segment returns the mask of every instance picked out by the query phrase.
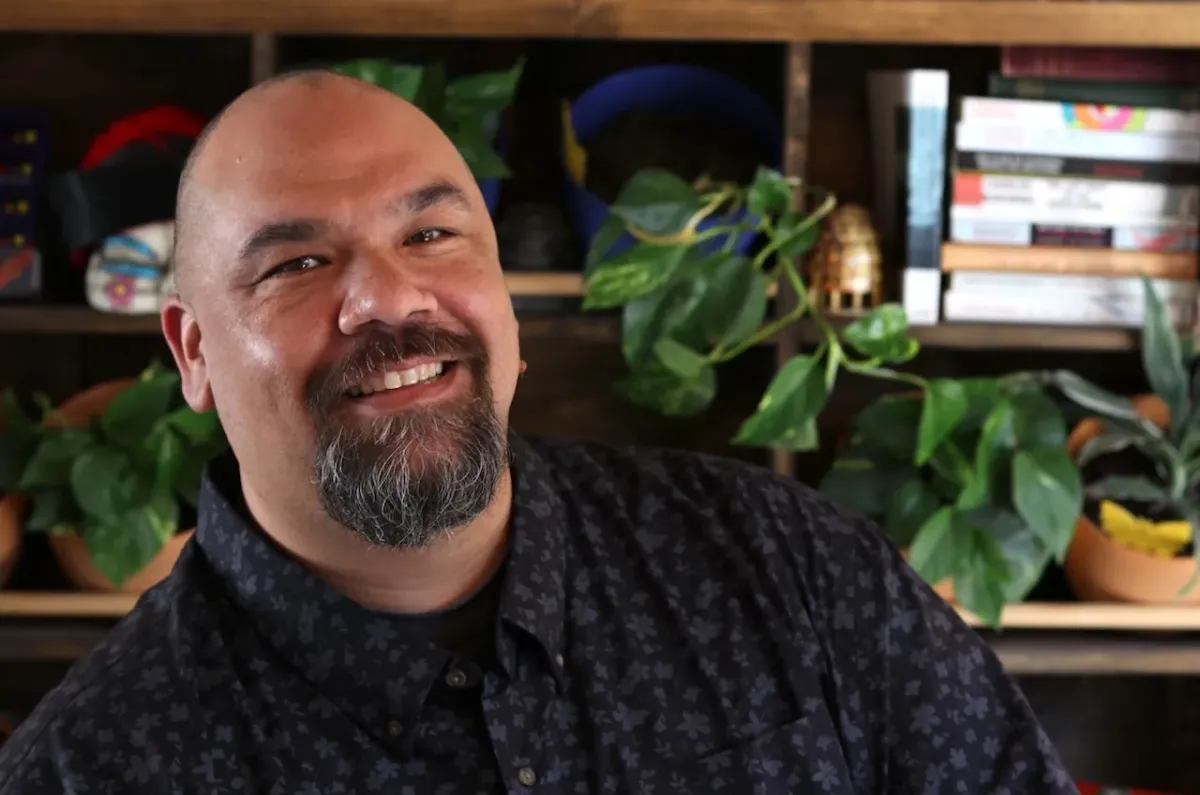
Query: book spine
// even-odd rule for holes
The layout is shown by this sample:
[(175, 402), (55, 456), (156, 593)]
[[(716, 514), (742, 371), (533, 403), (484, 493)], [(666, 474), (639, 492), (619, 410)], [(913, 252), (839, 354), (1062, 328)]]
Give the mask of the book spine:
[(940, 70), (872, 71), (867, 80), (873, 143), (876, 160), (875, 221), (883, 239), (887, 260), (904, 262), (902, 302), (911, 325), (937, 324), (941, 289), (940, 265), (946, 174), (945, 142), (949, 124), (949, 74)]
[(1200, 162), (1200, 138), (1192, 137), (1074, 129), (1040, 130), (1011, 125), (973, 125), (957, 124), (955, 131), (956, 148), (961, 151), (1031, 154), (1110, 160), (1128, 160), (1142, 162)]
[[(1055, 296), (1039, 299), (1023, 294), (972, 293), (952, 291), (944, 293), (943, 312), (945, 320), (955, 322), (982, 322), (1082, 326), (1104, 326), (1138, 328), (1143, 325), (1144, 306), (1141, 296), (1134, 299), (1079, 296)], [(1195, 302), (1173, 302), (1163, 302), (1170, 322), (1178, 328), (1189, 328), (1195, 323)]]
[[(1040, 297), (1045, 294), (1077, 296), (1087, 296), (1091, 298), (1105, 298), (1140, 299), (1143, 295), (1143, 282), (1138, 276), (1114, 276), (1012, 272), (1004, 270), (979, 271), (961, 270), (953, 273), (950, 279), (950, 289), (965, 293), (992, 293)], [(1165, 301), (1194, 302), (1200, 295), (1200, 283), (1192, 279), (1186, 280), (1151, 278), (1152, 289)]]
[(1141, 48), (1027, 46), (1004, 46), (1001, 53), (1001, 73), (1007, 77), (1071, 78), (1131, 82), (1195, 82), (1200, 70), (1200, 56), (1194, 51)]
[(1169, 185), (1200, 185), (1200, 163), (1142, 162), (1034, 154), (964, 151), (955, 151), (952, 163), (957, 171), (974, 171), (1008, 175), (1089, 178), (1155, 183)]
[(1200, 215), (1200, 187), (1159, 185), (1139, 182), (1020, 176), (957, 172), (953, 184), (953, 205), (956, 209), (969, 208), (988, 217), (1013, 217), (1014, 212), (1026, 219), (1055, 223), (1100, 224), (1118, 217), (1128, 223), (1194, 222)]
[(995, 98), (989, 97), (967, 96), (961, 100), (960, 123), (970, 125), (1009, 124), (1047, 130), (1079, 129), (1112, 132), (1137, 132), (1166, 135), (1186, 135), (1200, 132), (1200, 113), (1122, 105), (1109, 105)]
[(1200, 269), (1200, 256), (1194, 253), (1135, 252), (1107, 249), (1073, 248), (1048, 246), (1032, 247), (996, 246), (947, 243), (942, 246), (942, 268), (947, 271), (1000, 271), (1021, 273), (1065, 274), (1111, 276), (1137, 276), (1143, 273), (1150, 277), (1168, 280), (1196, 280)]
[(1025, 221), (1009, 221), (965, 218), (951, 210), (949, 240), (960, 243), (1002, 246), (1056, 246), (1082, 248), (1109, 248), (1122, 251), (1145, 252), (1195, 252), (1200, 250), (1200, 235), (1195, 224), (1151, 226), (1079, 226), (1033, 223)]
[(1057, 102), (1076, 102), (1185, 110), (1200, 110), (1200, 87), (1159, 83), (1098, 81), (1063, 78), (1011, 78), (992, 72), (988, 79), (988, 94), (993, 97), (1015, 99), (1045, 100)]

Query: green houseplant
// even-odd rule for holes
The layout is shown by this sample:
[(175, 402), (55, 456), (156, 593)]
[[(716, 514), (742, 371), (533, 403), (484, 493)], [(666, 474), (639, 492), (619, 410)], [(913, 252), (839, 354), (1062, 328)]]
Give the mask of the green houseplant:
[(1083, 500), (1079, 475), (1066, 450), (1067, 426), (1061, 410), (1043, 389), (1044, 376), (1020, 373), (1004, 377), (930, 381), (923, 393), (882, 396), (857, 416), (852, 437), (819, 487), (828, 496), (876, 520), (900, 547), (909, 550), (909, 564), (931, 585), (950, 580), (956, 600), (986, 623), (999, 624), (1004, 604), (1023, 600), (1053, 559), (1063, 563)]
[[(1054, 380), (1050, 374), (1017, 374), (1001, 379), (927, 379), (900, 369), (920, 352), (901, 306), (887, 302), (845, 325), (826, 318), (804, 281), (798, 264), (817, 241), (820, 223), (836, 206), (833, 196), (763, 167), (748, 186), (701, 181), (692, 186), (664, 170), (639, 171), (626, 183), (590, 247), (585, 263), (584, 309), (621, 309), (622, 349), (629, 373), (617, 387), (634, 403), (667, 415), (697, 415), (709, 407), (717, 391), (715, 367), (802, 320), (818, 330), (816, 346), (787, 360), (769, 384), (754, 413), (743, 421), (733, 442), (807, 452), (818, 447), (817, 421), (841, 371), (893, 381), (916, 394), (883, 398), (860, 417), (854, 441), (825, 486), (884, 523), (909, 550), (916, 569), (932, 583), (952, 579), (964, 606), (990, 623), (998, 621), (1003, 603), (1023, 598), (1050, 560), (1063, 560), (1081, 501), (1078, 475), (1065, 450), (1066, 427), (1062, 415), (1043, 389)], [(769, 293), (782, 284), (794, 292), (795, 308), (768, 320)], [(752, 256), (736, 253), (737, 240), (749, 230), (760, 233), (765, 243)], [(866, 504), (847, 489), (862, 488), (875, 495), (876, 503)], [(613, 243), (627, 233), (635, 244), (613, 254)], [(882, 496), (897, 490), (904, 505), (883, 504)], [(862, 465), (873, 455), (881, 456), (878, 467)], [(730, 223), (703, 223), (719, 214)]]
[(86, 409), (83, 416), (69, 417), (41, 396), (43, 418), (36, 428), (36, 444), (9, 448), (4, 470), (10, 475), (20, 472), (11, 490), (28, 497), (31, 503), (25, 531), (78, 535), (85, 543), (90, 562), (114, 585), (118, 587), (144, 567), (194, 514), (203, 464), (225, 447), (226, 441), (215, 412), (195, 413), (181, 401), (178, 373), (152, 365), (130, 384), (106, 384), (114, 396), (104, 405)]
[(1084, 597), (1146, 602), (1166, 601), (1178, 598), (1200, 599), (1200, 592), (1193, 595), (1200, 559), (1196, 554), (1195, 541), (1200, 522), (1200, 368), (1192, 331), (1178, 331), (1152, 281), (1143, 275), (1143, 322), (1140, 350), (1143, 371), (1152, 393), (1132, 398), (1116, 395), (1077, 376), (1060, 377), (1062, 392), (1090, 415), (1073, 430), (1070, 448), (1084, 476), (1086, 504), (1067, 570), (1073, 588)]
[(334, 70), (382, 87), (412, 102), (437, 123), (459, 150), (478, 181), (510, 177), (510, 171), (495, 145), (501, 114), (512, 102), (524, 67), (523, 58), (508, 70), (479, 73), (449, 80), (442, 64), (417, 65), (395, 63), (386, 59), (366, 58), (338, 64)]

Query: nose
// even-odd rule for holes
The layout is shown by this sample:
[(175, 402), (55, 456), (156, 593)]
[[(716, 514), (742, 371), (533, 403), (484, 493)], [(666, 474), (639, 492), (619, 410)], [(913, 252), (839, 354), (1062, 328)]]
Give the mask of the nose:
[(344, 271), (346, 282), (344, 296), (338, 319), (339, 329), (343, 334), (353, 335), (373, 323), (394, 326), (409, 322), (416, 316), (435, 313), (438, 307), (436, 297), (407, 273), (402, 258), (392, 252), (362, 255)]

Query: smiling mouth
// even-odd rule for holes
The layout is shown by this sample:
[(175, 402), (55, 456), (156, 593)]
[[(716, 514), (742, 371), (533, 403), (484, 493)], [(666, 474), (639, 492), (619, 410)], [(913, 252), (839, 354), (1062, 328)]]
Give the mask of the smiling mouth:
[(345, 394), (350, 397), (362, 398), (379, 393), (405, 389), (434, 382), (451, 372), (457, 362), (451, 361), (436, 361), (422, 364), (406, 368), (380, 371), (365, 378), (362, 383), (347, 390)]

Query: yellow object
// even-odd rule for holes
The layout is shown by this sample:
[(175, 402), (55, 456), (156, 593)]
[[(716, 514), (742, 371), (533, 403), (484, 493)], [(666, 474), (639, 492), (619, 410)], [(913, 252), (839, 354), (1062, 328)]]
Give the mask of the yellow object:
[(1100, 524), (1103, 530), (1116, 541), (1126, 546), (1158, 557), (1169, 558), (1178, 554), (1191, 541), (1191, 530), (1188, 521), (1176, 520), (1156, 522), (1135, 515), (1115, 502), (1104, 500), (1100, 506)]
[(564, 154), (568, 171), (579, 185), (583, 185), (586, 173), (587, 151), (580, 145), (575, 136), (570, 109), (570, 104), (566, 101), (562, 101), (562, 117)]

